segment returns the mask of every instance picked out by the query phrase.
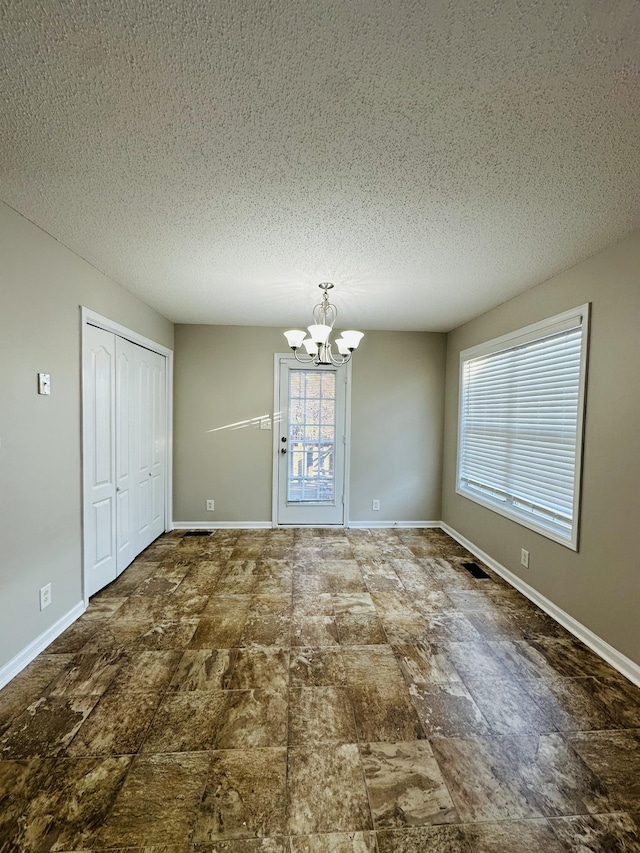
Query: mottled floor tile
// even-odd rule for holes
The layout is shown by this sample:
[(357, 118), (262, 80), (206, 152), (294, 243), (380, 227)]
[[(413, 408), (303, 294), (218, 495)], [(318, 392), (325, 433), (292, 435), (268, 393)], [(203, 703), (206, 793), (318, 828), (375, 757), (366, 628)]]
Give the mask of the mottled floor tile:
[(557, 731), (599, 730), (617, 728), (616, 724), (604, 705), (598, 699), (596, 689), (592, 683), (596, 680), (589, 678), (565, 678), (559, 676), (551, 678), (522, 680), (521, 685), (529, 693), (551, 722)]
[(170, 692), (219, 690), (224, 687), (225, 678), (229, 675), (231, 666), (231, 651), (224, 649), (187, 649), (182, 655), (169, 686)]
[(298, 689), (291, 689), (289, 693), (289, 713), (288, 738), (290, 746), (296, 746), (326, 743), (352, 743), (356, 741), (356, 733), (353, 710), (346, 691), (342, 688), (331, 686), (322, 687), (306, 687)]
[(602, 676), (584, 682), (585, 689), (599, 706), (605, 709), (614, 726), (618, 726), (622, 728), (640, 728), (640, 688), (636, 686), (620, 675), (616, 673), (609, 677)]
[(188, 645), (193, 649), (228, 649), (239, 646), (242, 636), (246, 618), (240, 618), (235, 615), (209, 618), (202, 617), (195, 627)]
[(522, 821), (514, 820), (510, 821), (481, 823), (473, 825), (468, 824), (464, 826), (463, 831), (472, 853), (535, 853), (535, 851), (544, 851), (544, 853), (567, 853), (567, 848), (561, 843), (547, 820), (532, 820)]
[(361, 746), (361, 753), (374, 824), (376, 830), (404, 826), (416, 826), (457, 822), (457, 814), (428, 741), (410, 741), (391, 743), (368, 743)]
[(167, 695), (157, 712), (142, 748), (142, 752), (180, 752), (217, 749), (286, 746), (287, 710), (286, 698), (279, 691), (263, 690), (251, 690), (182, 692)]
[(569, 745), (562, 734), (547, 734), (501, 738), (501, 747), (509, 762), (513, 772), (528, 800), (544, 817), (614, 811), (620, 804), (598, 777)]
[(606, 853), (640, 853), (640, 825), (630, 814), (620, 813), (550, 819), (550, 825), (555, 835), (563, 844), (561, 849), (579, 853), (587, 853), (587, 851), (606, 851)]
[(401, 618), (381, 616), (380, 618), (388, 643), (394, 646), (399, 645), (414, 645), (425, 641), (429, 636), (426, 619), (422, 616), (416, 614)]
[(370, 593), (337, 593), (333, 595), (333, 602), (334, 612), (336, 616), (352, 615), (362, 615), (364, 614), (375, 615), (376, 611)]
[(71, 654), (76, 653), (83, 649), (86, 643), (97, 631), (102, 629), (103, 625), (103, 621), (97, 622), (94, 620), (86, 620), (82, 617), (68, 628), (47, 647), (45, 654), (49, 655), (66, 654)]
[(102, 620), (111, 616), (128, 600), (127, 596), (115, 597), (117, 596), (103, 597), (98, 595), (91, 600), (82, 618), (87, 621), (98, 620)]
[(457, 671), (463, 680), (469, 679), (500, 678), (507, 680), (510, 678), (510, 673), (493, 652), (493, 648), (486, 643), (456, 642), (447, 642), (445, 646), (448, 656)]
[(107, 689), (106, 693), (148, 693), (155, 692), (162, 693), (166, 689), (181, 658), (180, 651), (134, 651), (125, 652), (121, 666)]
[(131, 764), (131, 756), (101, 758), (61, 759), (43, 764), (38, 779), (38, 785), (28, 798), (14, 828), (14, 845), (11, 849), (12, 853), (34, 853), (44, 851), (80, 850), (92, 848), (93, 839), (111, 808)]
[(507, 755), (502, 751), (500, 739), (490, 738), (456, 739), (450, 737), (431, 740), (432, 748), (459, 816), (463, 822), (510, 820), (544, 816), (541, 811), (522, 786)]
[(452, 682), (461, 682), (461, 678), (450, 659), (444, 646), (429, 642), (423, 642), (416, 644), (405, 644), (394, 646), (394, 651), (407, 684), (430, 685)]
[(73, 656), (69, 654), (62, 654), (54, 655), (44, 654), (39, 656), (11, 681), (4, 689), (0, 690), (0, 735), (6, 729), (14, 717), (24, 710), (39, 697), (47, 692), (48, 685), (59, 675), (62, 670), (67, 668)]
[(315, 595), (301, 594), (295, 594), (292, 599), (292, 614), (294, 618), (303, 618), (311, 616), (334, 616), (333, 597), (330, 593), (320, 593)]
[(640, 811), (640, 729), (622, 731), (570, 733), (564, 735), (567, 741), (606, 788), (613, 799), (613, 807), (599, 809), (604, 811), (624, 810), (634, 812)]
[(290, 841), (290, 853), (377, 853), (376, 838), (374, 832), (346, 832), (344, 833), (331, 833), (306, 836), (291, 836)]
[(177, 622), (197, 616), (204, 610), (210, 596), (202, 595), (181, 596), (176, 594), (168, 595), (138, 596), (132, 594), (110, 619), (118, 621), (126, 621)]
[(250, 614), (244, 626), (237, 645), (242, 647), (263, 646), (283, 647), (289, 645), (291, 630), (291, 617), (289, 613), (270, 612), (255, 612)]
[(192, 751), (210, 750), (217, 748), (217, 737), (226, 711), (226, 697), (222, 691), (209, 691), (205, 692), (181, 692), (167, 695), (158, 710), (141, 749), (146, 753), (186, 753)]
[(463, 683), (454, 681), (425, 685), (411, 685), (409, 689), (411, 698), (426, 737), (470, 737), (488, 734), (490, 730), (484, 715)]
[(512, 640), (522, 638), (523, 632), (516, 620), (514, 611), (494, 608), (494, 607), (466, 612), (465, 616), (485, 641)]
[[(165, 535), (147, 549), (120, 577), (92, 599), (90, 609), (0, 694), (0, 845), (0, 853), (354, 853), (496, 853), (540, 850), (571, 853), (638, 850), (640, 803), (640, 692), (492, 572), (490, 580), (476, 580), (461, 564), (473, 557), (440, 530), (305, 528), (243, 531), (222, 529), (205, 536)], [(461, 824), (411, 825), (441, 819), (438, 795), (451, 798), (445, 817)], [(376, 813), (377, 832), (372, 831), (371, 803)]]
[(96, 847), (129, 847), (178, 843), (190, 838), (194, 828), (211, 761), (210, 754), (194, 752), (171, 755), (138, 756), (127, 775), (111, 809), (96, 834)]
[(379, 685), (383, 684), (391, 690), (397, 688), (402, 692), (403, 684), (402, 672), (390, 646), (372, 645), (374, 646), (352, 647), (344, 648), (342, 654), (349, 685), (369, 685), (374, 681)]
[(371, 598), (374, 603), (375, 609), (379, 616), (385, 619), (397, 619), (404, 620), (412, 616), (420, 617), (420, 615), (414, 607), (414, 597), (403, 589), (402, 591), (380, 592), (371, 593)]
[(138, 751), (160, 701), (159, 693), (129, 693), (123, 694), (109, 693), (102, 696), (88, 717), (81, 726), (67, 750), (67, 754), (71, 756), (132, 754)]
[(357, 746), (353, 744), (339, 744), (304, 748), (300, 747), (288, 749), (287, 815), (289, 833), (293, 835), (308, 835), (325, 832), (340, 832), (372, 829), (370, 810)]
[(291, 647), (317, 647), (330, 646), (339, 644), (337, 625), (334, 618), (328, 615), (319, 616), (299, 617), (293, 619), (291, 626)]
[(424, 738), (424, 733), (414, 706), (405, 690), (399, 690), (392, 686), (377, 683), (373, 675), (370, 684), (348, 685), (346, 689), (353, 707), (357, 733), (359, 742), (372, 741), (403, 741)]
[(257, 689), (225, 691), (226, 702), (216, 742), (219, 749), (268, 747), (286, 746), (287, 732), (287, 695), (275, 690)]
[(230, 690), (237, 690), (261, 688), (267, 688), (277, 691), (286, 691), (289, 684), (289, 650), (283, 648), (261, 647), (255, 646), (250, 648), (232, 649), (230, 653), (230, 663), (228, 669), (224, 674), (222, 688)]
[(244, 839), (219, 841), (197, 844), (190, 846), (188, 853), (289, 853), (289, 844), (287, 838), (253, 838), (251, 839)]
[(198, 624), (198, 620), (184, 619), (177, 622), (169, 622), (147, 623), (137, 642), (137, 647), (141, 650), (183, 650), (188, 647)]
[(100, 696), (75, 696), (49, 697), (45, 696), (37, 699), (12, 721), (0, 739), (0, 758), (4, 759), (37, 756), (55, 756), (64, 753), (98, 700)]
[(285, 803), (286, 773), (286, 749), (263, 749), (241, 750), (232, 749), (212, 753), (210, 771), (195, 827), (193, 840), (197, 843), (228, 839), (284, 835), (286, 827)]
[(460, 827), (443, 825), (380, 831), (376, 832), (379, 853), (475, 853), (467, 844), (462, 831)]
[(534, 679), (538, 678), (551, 679), (560, 677), (557, 671), (540, 651), (532, 646), (530, 642), (524, 639), (509, 641), (489, 641), (487, 645), (493, 655), (500, 663), (504, 669), (502, 678), (505, 676), (504, 670), (518, 679)]
[(512, 679), (487, 678), (483, 679), (467, 678), (465, 683), (475, 703), (479, 708), (494, 734), (505, 735), (553, 732), (556, 728), (551, 717), (534, 700), (537, 692), (526, 690), (522, 684)]
[(292, 648), (290, 659), (290, 687), (334, 685), (343, 686), (346, 682), (346, 672), (342, 650), (338, 648), (325, 647), (319, 648), (302, 648)]
[(52, 684), (49, 690), (49, 694), (56, 697), (69, 696), (102, 695), (114, 678), (124, 661), (123, 653), (119, 650), (100, 653), (80, 653), (75, 656)]
[(344, 646), (386, 644), (387, 638), (382, 623), (375, 614), (357, 614), (337, 615), (335, 619), (340, 644)]
[(566, 639), (540, 636), (533, 638), (528, 638), (529, 645), (541, 654), (559, 675), (569, 677), (592, 676), (602, 676), (606, 678), (614, 674), (614, 670), (603, 660), (577, 639), (570, 637)]
[(250, 594), (233, 594), (227, 593), (223, 595), (214, 594), (210, 597), (206, 606), (199, 616), (204, 619), (216, 619), (235, 617), (242, 625), (245, 621), (250, 609), (252, 598)]

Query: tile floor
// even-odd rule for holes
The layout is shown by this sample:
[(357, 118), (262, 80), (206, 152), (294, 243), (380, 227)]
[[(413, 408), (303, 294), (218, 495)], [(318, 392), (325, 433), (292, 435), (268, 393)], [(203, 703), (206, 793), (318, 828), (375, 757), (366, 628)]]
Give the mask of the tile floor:
[(439, 530), (296, 530), (217, 531), (208, 536), (167, 535), (158, 540), (114, 583), (92, 599), (88, 612), (0, 693), (0, 852), (132, 851), (140, 853), (496, 853), (582, 851), (640, 851), (640, 692), (498, 577), (475, 580), (461, 564), (472, 556)]

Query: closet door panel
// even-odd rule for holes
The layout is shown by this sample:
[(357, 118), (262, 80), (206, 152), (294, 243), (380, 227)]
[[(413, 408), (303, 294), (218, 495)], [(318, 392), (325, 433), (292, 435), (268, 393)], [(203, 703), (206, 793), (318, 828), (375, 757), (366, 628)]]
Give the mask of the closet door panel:
[(116, 338), (116, 425), (116, 469), (117, 473), (116, 486), (117, 511), (116, 522), (117, 557), (117, 571), (119, 575), (134, 558), (136, 554), (131, 517), (133, 506), (131, 466), (132, 452), (130, 431), (133, 362), (131, 349), (133, 345), (121, 338)]
[(85, 330), (83, 353), (83, 363), (84, 471), (84, 515), (85, 573), (88, 595), (92, 595), (117, 577), (115, 433), (116, 429), (115, 366), (116, 356), (114, 335), (92, 326), (87, 326)]

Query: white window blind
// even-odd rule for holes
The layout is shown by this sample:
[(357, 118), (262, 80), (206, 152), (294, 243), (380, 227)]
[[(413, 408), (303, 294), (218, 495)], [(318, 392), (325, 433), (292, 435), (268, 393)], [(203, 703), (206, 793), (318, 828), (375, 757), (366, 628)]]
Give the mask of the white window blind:
[(577, 548), (577, 522), (584, 388), (587, 305), (582, 308), (465, 352), (461, 358), (461, 397), (458, 468), (458, 492), (573, 548)]

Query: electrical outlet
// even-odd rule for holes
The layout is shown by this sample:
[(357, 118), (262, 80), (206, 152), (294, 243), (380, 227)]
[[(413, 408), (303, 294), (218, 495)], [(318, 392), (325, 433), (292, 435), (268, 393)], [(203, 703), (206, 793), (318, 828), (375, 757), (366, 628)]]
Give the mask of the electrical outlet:
[(525, 568), (529, 569), (529, 551), (522, 548), (521, 551), (521, 565)]
[(210, 499), (206, 499), (206, 510), (209, 511), (214, 511), (214, 500)]
[(372, 500), (372, 510), (375, 511), (379, 511), (380, 509), (380, 501), (379, 499), (376, 499)]
[(51, 604), (52, 600), (52, 592), (51, 583), (50, 583), (39, 589), (40, 601), (40, 610), (42, 611)]

